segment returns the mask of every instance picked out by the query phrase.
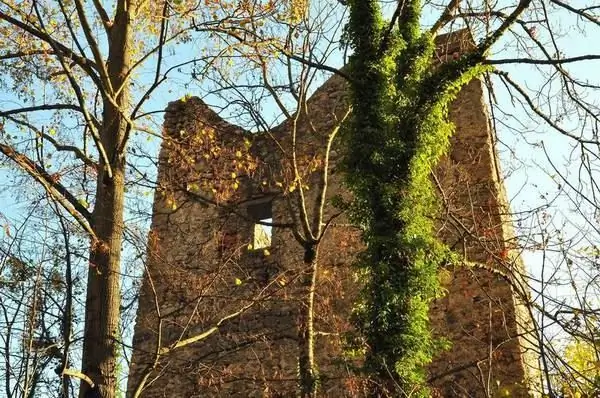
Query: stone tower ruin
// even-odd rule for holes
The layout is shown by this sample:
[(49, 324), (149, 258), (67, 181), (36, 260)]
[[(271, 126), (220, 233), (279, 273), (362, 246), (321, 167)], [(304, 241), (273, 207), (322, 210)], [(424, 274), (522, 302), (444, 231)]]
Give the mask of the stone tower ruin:
[[(294, 397), (298, 387), (298, 320), (305, 301), (305, 249), (298, 240), (303, 213), (310, 222), (320, 215), (327, 228), (318, 250), (318, 271), (315, 289), (315, 353), (320, 379), (319, 393), (324, 397), (361, 397), (360, 383), (352, 370), (361, 358), (347, 351), (346, 339), (352, 305), (358, 290), (351, 261), (360, 248), (360, 233), (336, 206), (335, 197), (347, 195), (335, 166), (340, 152), (335, 140), (328, 149), (328, 138), (347, 114), (346, 87), (343, 78), (334, 75), (312, 95), (303, 111), (267, 133), (252, 134), (225, 121), (196, 97), (170, 103), (166, 112), (158, 178), (159, 186), (155, 197), (147, 267), (143, 281), (135, 331), (128, 389), (131, 395), (142, 382), (141, 397)], [(451, 107), (450, 116), (456, 127), (451, 150), (434, 173), (443, 207), (438, 223), (438, 236), (467, 260), (483, 267), (451, 266), (439, 272), (448, 294), (431, 305), (430, 316), (434, 332), (451, 340), (452, 347), (438, 356), (428, 371), (434, 397), (486, 397), (509, 391), (511, 397), (526, 397), (532, 361), (526, 348), (527, 319), (508, 281), (492, 269), (508, 256), (511, 234), (482, 84), (476, 80), (465, 86)], [(473, 45), (464, 32), (440, 37), (438, 55), (441, 61)], [(303, 186), (294, 185), (298, 177), (290, 174), (290, 157), (294, 150), (299, 155), (296, 160)], [(318, 173), (326, 160), (329, 166), (326, 196), (321, 207), (322, 175)], [(297, 198), (301, 187), (306, 211), (302, 212)]]

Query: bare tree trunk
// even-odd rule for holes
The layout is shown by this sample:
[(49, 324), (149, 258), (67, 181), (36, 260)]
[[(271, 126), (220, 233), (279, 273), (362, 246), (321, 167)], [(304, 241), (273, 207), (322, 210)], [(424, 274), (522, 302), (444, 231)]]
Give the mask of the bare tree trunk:
[(299, 358), (300, 396), (303, 398), (313, 398), (317, 396), (318, 384), (318, 374), (315, 368), (314, 353), (314, 300), (318, 266), (317, 260), (318, 256), (318, 246), (312, 245), (305, 250), (304, 262), (305, 268), (302, 280), (302, 284), (306, 291), (306, 297), (304, 301), (301, 305), (299, 328)]
[(93, 219), (99, 242), (93, 245), (90, 256), (90, 265), (88, 273), (85, 326), (83, 350), (83, 373), (89, 376), (99, 387), (103, 397), (111, 397), (115, 396), (116, 377), (117, 339), (118, 335), (120, 298), (119, 274), (120, 268), (120, 258), (123, 224), (123, 204), (124, 178), (123, 167), (114, 167), (113, 172), (113, 178), (108, 181), (98, 183), (97, 193)]
[[(90, 264), (88, 275), (82, 367), (83, 373), (91, 378), (98, 387), (102, 398), (111, 398), (115, 396), (117, 381), (117, 367), (120, 308), (120, 268), (123, 225), (125, 174), (125, 143), (129, 128), (125, 115), (128, 110), (128, 84), (124, 81), (130, 62), (129, 46), (130, 38), (130, 18), (125, 1), (120, 0), (117, 5), (116, 15), (109, 36), (109, 52), (107, 68), (111, 86), (104, 92), (101, 140), (110, 164), (101, 161), (98, 176), (94, 210), (92, 216), (93, 227), (98, 238), (98, 242), (93, 242), (90, 251)], [(80, 397), (84, 397), (89, 387), (82, 383)]]

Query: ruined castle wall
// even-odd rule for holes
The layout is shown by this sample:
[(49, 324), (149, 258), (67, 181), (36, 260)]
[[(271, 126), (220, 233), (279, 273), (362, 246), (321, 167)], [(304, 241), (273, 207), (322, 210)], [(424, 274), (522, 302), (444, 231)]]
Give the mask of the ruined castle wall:
[(505, 218), (508, 208), (501, 195), (495, 162), (496, 157), (486, 111), (482, 82), (474, 81), (463, 89), (451, 108), (450, 115), (456, 126), (451, 152), (440, 164), (435, 174), (440, 184), (440, 195), (445, 212), (440, 220), (439, 236), (468, 262), (478, 266), (454, 265), (442, 271), (442, 280), (448, 291), (448, 295), (432, 304), (431, 316), (436, 332), (452, 340), (452, 349), (441, 354), (431, 367), (432, 383), (445, 396), (486, 396), (498, 390), (510, 392), (514, 396), (526, 396), (526, 373), (515, 315), (515, 300), (511, 286), (501, 274), (489, 271), (499, 268), (498, 264), (508, 261), (510, 239)]
[[(221, 120), (197, 98), (171, 104), (167, 110), (159, 176), (162, 189), (156, 194), (149, 255), (136, 324), (129, 391), (148, 373), (151, 382), (142, 397), (236, 397), (294, 397), (298, 382), (297, 360), (298, 352), (297, 324), (304, 290), (301, 284), (304, 250), (290, 229), (282, 226), (297, 221), (297, 206), (290, 199), (298, 192), (289, 192), (289, 167), (285, 165), (292, 148), (291, 131), (297, 132), (296, 150), (305, 157), (299, 160), (312, 189), (304, 191), (309, 219), (318, 211), (318, 181), (309, 171), (324, 155), (324, 139), (346, 112), (346, 88), (340, 77), (333, 77), (312, 96), (306, 115), (300, 115), (296, 124), (289, 121), (270, 132), (279, 141), (275, 146), (269, 137), (255, 137), (250, 151), (265, 163), (241, 181), (236, 191), (216, 208), (212, 195), (189, 195), (190, 178), (199, 186), (203, 175), (193, 166), (178, 167), (172, 156), (182, 146), (194, 151), (198, 136), (213, 131), (222, 145), (241, 149), (249, 134)], [(527, 396), (523, 383), (527, 376), (515, 317), (517, 305), (509, 283), (497, 273), (488, 271), (507, 258), (506, 204), (502, 198), (481, 81), (474, 81), (463, 89), (451, 107), (450, 116), (456, 126), (451, 150), (434, 174), (439, 184), (443, 209), (438, 221), (440, 237), (470, 263), (482, 264), (484, 268), (455, 264), (440, 272), (449, 294), (433, 303), (430, 316), (435, 334), (449, 338), (453, 347), (440, 355), (430, 367), (430, 380), (438, 397), (481, 397), (507, 390), (515, 397)], [(335, 195), (347, 195), (334, 165), (339, 152), (334, 143), (324, 221), (333, 217), (319, 249), (319, 270), (315, 305), (316, 355), (321, 379), (320, 394), (327, 397), (362, 396), (352, 369), (354, 359), (344, 354), (344, 334), (351, 329), (348, 318), (358, 290), (351, 265), (360, 244), (360, 234), (331, 203)], [(250, 249), (254, 224), (251, 208), (269, 204), (275, 228), (268, 251)], [(227, 316), (251, 304), (242, 315), (222, 323), (217, 333), (180, 349), (172, 346), (209, 329)], [(155, 361), (159, 337), (162, 347), (171, 348)], [(450, 54), (461, 49), (455, 43), (445, 49)]]

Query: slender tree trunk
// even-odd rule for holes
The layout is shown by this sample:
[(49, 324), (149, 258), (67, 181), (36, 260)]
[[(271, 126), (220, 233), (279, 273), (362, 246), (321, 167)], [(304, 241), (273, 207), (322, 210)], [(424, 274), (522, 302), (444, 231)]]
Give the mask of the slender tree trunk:
[(305, 299), (301, 306), (300, 320), (299, 325), (299, 358), (300, 396), (303, 398), (313, 398), (317, 396), (318, 384), (318, 374), (315, 368), (314, 351), (314, 300), (316, 283), (318, 266), (318, 260), (317, 246), (312, 246), (305, 252), (304, 264), (306, 268), (302, 280), (303, 287), (306, 293)]
[[(130, 64), (129, 44), (131, 39), (129, 27), (131, 23), (126, 1), (120, 0), (117, 4), (114, 22), (109, 35), (109, 53), (107, 67), (113, 91), (120, 93), (111, 100), (104, 93), (102, 128), (100, 132), (102, 144), (107, 154), (110, 165), (101, 161), (98, 176), (94, 209), (92, 216), (93, 226), (99, 242), (93, 242), (90, 251), (90, 266), (88, 272), (85, 325), (83, 348), (82, 371), (91, 378), (98, 387), (102, 398), (113, 398), (116, 392), (117, 380), (117, 363), (120, 311), (120, 268), (123, 224), (125, 176), (125, 139), (129, 127), (124, 116), (128, 110), (128, 85), (124, 80)], [(89, 387), (82, 383), (79, 397), (83, 398)], [(112, 176), (108, 172), (110, 166)]]

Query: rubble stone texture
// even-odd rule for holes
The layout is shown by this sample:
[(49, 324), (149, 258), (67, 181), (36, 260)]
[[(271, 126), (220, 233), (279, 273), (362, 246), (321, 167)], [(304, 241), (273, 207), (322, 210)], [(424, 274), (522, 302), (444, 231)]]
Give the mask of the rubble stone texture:
[[(196, 97), (168, 104), (164, 127), (165, 139), (160, 157), (159, 178), (160, 189), (156, 193), (147, 267), (141, 291), (128, 389), (130, 393), (145, 374), (150, 376), (142, 397), (294, 397), (298, 382), (298, 315), (306, 287), (301, 284), (304, 251), (287, 225), (298, 224), (297, 191), (290, 192), (289, 158), (294, 144), (308, 190), (304, 191), (310, 220), (318, 210), (319, 165), (325, 157), (326, 138), (347, 112), (347, 90), (343, 79), (334, 75), (310, 97), (304, 112), (266, 134), (253, 135), (223, 120)], [(477, 262), (485, 267), (450, 266), (439, 273), (449, 294), (431, 304), (431, 324), (436, 334), (452, 341), (452, 348), (438, 356), (429, 369), (433, 396), (444, 397), (485, 397), (509, 391), (512, 397), (527, 397), (527, 383), (533, 361), (525, 351), (526, 317), (508, 282), (497, 273), (484, 269), (495, 267), (498, 259), (506, 259), (510, 249), (511, 231), (507, 222), (507, 211), (481, 81), (474, 81), (463, 89), (451, 107), (450, 116), (456, 127), (451, 150), (433, 174), (439, 185), (442, 206), (438, 234), (445, 242), (471, 262)], [(343, 151), (336, 140), (332, 148), (324, 221), (331, 220), (319, 250), (319, 269), (315, 304), (316, 356), (320, 377), (319, 395), (325, 397), (362, 397), (360, 379), (351, 370), (361, 361), (346, 351), (345, 335), (351, 328), (349, 318), (358, 287), (351, 265), (353, 257), (361, 248), (359, 232), (331, 202), (335, 195), (348, 196), (334, 163)], [(195, 188), (231, 172), (219, 164), (233, 161), (251, 141), (249, 152), (260, 161), (257, 169), (247, 176), (239, 175), (240, 183), (233, 194), (221, 199), (214, 192), (194, 193)], [(183, 166), (176, 161), (181, 153), (194, 154), (200, 166), (205, 153), (197, 148), (198, 139), (213, 133), (220, 147), (231, 149), (214, 156), (214, 168)], [(268, 251), (251, 249), (255, 220), (273, 219), (272, 241)], [(223, 321), (218, 331), (206, 338), (164, 354), (155, 362), (158, 342), (166, 348), (209, 330), (221, 320), (252, 304), (242, 314)], [(443, 37), (438, 54), (441, 62), (470, 45), (462, 34)]]

